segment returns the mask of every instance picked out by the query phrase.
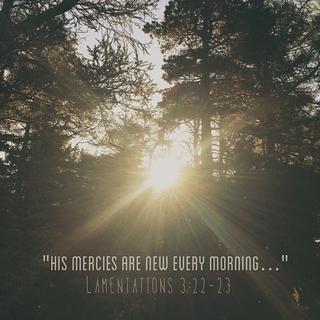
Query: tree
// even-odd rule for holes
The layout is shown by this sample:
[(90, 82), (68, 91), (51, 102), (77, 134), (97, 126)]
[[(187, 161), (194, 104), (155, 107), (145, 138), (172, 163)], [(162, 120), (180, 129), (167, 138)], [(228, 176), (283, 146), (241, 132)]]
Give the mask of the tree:
[[(285, 141), (308, 123), (313, 127), (317, 121), (317, 78), (319, 74), (318, 27), (317, 13), (312, 11), (309, 2), (247, 1), (228, 1), (223, 3), (211, 1), (194, 2), (194, 1), (169, 1), (163, 22), (147, 24), (145, 30), (160, 39), (163, 51), (169, 55), (164, 63), (165, 79), (175, 86), (164, 91), (164, 98), (161, 105), (169, 126), (171, 120), (201, 122), (201, 163), (212, 163), (212, 153), (217, 152), (219, 173), (232, 172), (233, 168), (228, 165), (234, 151), (242, 148), (240, 140), (246, 145), (245, 141), (254, 131), (257, 135), (257, 139), (252, 138), (251, 154), (261, 150), (265, 165), (271, 164), (277, 158), (275, 150), (292, 150), (292, 141)], [(217, 137), (218, 143), (215, 147), (212, 143), (212, 133)], [(284, 152), (278, 159), (285, 158)], [(286, 157), (286, 162), (292, 161)], [(234, 145), (238, 141), (236, 150)], [(309, 134), (313, 132), (310, 127)], [(197, 134), (193, 137), (197, 140)]]
[[(50, 7), (44, 12), (44, 3), (5, 1), (2, 9), (14, 23), (11, 27), (21, 31), (21, 37), (16, 39), (12, 47), (6, 41), (2, 42), (8, 53), (2, 60), (4, 69), (1, 85), (1, 102), (0, 123), (4, 145), (11, 144), (20, 155), (17, 159), (17, 169), (23, 176), (24, 164), (27, 160), (33, 136), (46, 136), (46, 130), (57, 132), (62, 138), (63, 144), (70, 143), (70, 139), (79, 139), (83, 136), (101, 136), (113, 119), (112, 107), (129, 108), (144, 112), (143, 104), (147, 103), (152, 87), (147, 75), (148, 65), (144, 64), (137, 56), (130, 52), (129, 44), (140, 45), (132, 37), (125, 33), (125, 28), (132, 19), (137, 21), (148, 12), (151, 2), (140, 4), (135, 1), (122, 4), (115, 2), (108, 2), (108, 6), (103, 6), (103, 2), (94, 4), (80, 1), (64, 1), (59, 5)], [(93, 49), (89, 49), (89, 58), (79, 57), (76, 50), (77, 37), (70, 29), (74, 22), (91, 24), (92, 28), (99, 28), (94, 23), (109, 13), (110, 17), (105, 26), (112, 27), (114, 32), (125, 37), (127, 43), (122, 43), (120, 38), (116, 40), (110, 30)], [(26, 25), (22, 29), (18, 26), (30, 20), (35, 22)], [(14, 148), (7, 148), (3, 150), (6, 156)], [(78, 10), (82, 11), (81, 15), (72, 16)], [(64, 12), (69, 12), (68, 17), (64, 16)], [(86, 13), (82, 12), (84, 8), (88, 9)], [(91, 13), (93, 21), (89, 22)], [(49, 18), (44, 21), (43, 16)]]
[[(34, 95), (18, 78), (13, 84), (11, 74), (14, 73), (13, 69), (22, 61), (26, 64), (41, 66), (51, 76), (55, 67), (45, 58), (46, 52), (41, 48), (59, 46), (59, 54), (71, 57), (68, 46), (72, 41), (74, 60), (79, 60), (75, 63), (80, 64), (80, 59), (77, 55), (75, 46), (81, 28), (90, 28), (96, 31), (103, 30), (109, 39), (101, 42), (106, 48), (104, 53), (110, 54), (111, 49), (113, 54), (120, 53), (117, 64), (119, 66), (120, 58), (124, 67), (124, 59), (128, 59), (128, 50), (146, 49), (144, 45), (135, 39), (130, 32), (130, 25), (139, 23), (146, 15), (150, 13), (155, 1), (134, 1), (130, 0), (123, 3), (116, 1), (98, 1), (100, 2), (65, 0), (52, 3), (52, 1), (16, 1), (7, 0), (2, 3), (0, 18), (0, 24), (5, 32), (0, 35), (0, 94), (1, 112), (5, 113), (4, 117), (0, 117), (1, 122), (10, 108), (9, 104), (19, 96), (25, 100), (29, 97), (26, 93)], [(79, 82), (75, 77), (79, 74), (68, 75), (62, 74), (61, 69), (59, 74), (55, 73), (55, 83), (61, 86), (65, 85), (64, 94), (76, 91), (73, 98), (83, 90), (78, 90), (71, 81), (79, 83), (86, 80), (82, 78)], [(86, 102), (88, 104), (92, 103), (92, 93), (90, 99), (81, 93), (82, 103)], [(113, 78), (115, 74), (110, 74), (109, 79)], [(61, 44), (66, 40), (66, 45)], [(126, 92), (122, 87), (122, 93)], [(136, 58), (136, 69), (138, 64)], [(69, 86), (73, 86), (71, 91)]]
[[(116, 1), (62, 1), (58, 2), (46, 1), (3, 1), (0, 22), (6, 32), (1, 33), (0, 54), (0, 170), (0, 196), (4, 208), (1, 226), (1, 233), (4, 240), (1, 247), (2, 257), (8, 267), (8, 284), (6, 288), (9, 292), (19, 281), (26, 289), (29, 284), (23, 279), (31, 279), (35, 276), (33, 259), (46, 244), (49, 248), (68, 218), (73, 221), (77, 220), (77, 201), (82, 215), (87, 213), (85, 199), (89, 198), (88, 203), (101, 206), (91, 199), (97, 200), (91, 193), (85, 193), (90, 187), (88, 175), (82, 179), (79, 167), (84, 157), (75, 146), (81, 139), (93, 136), (101, 144), (104, 136), (103, 147), (110, 147), (109, 138), (111, 128), (110, 123), (116, 123), (114, 108), (120, 113), (126, 110), (143, 114), (153, 86), (147, 75), (148, 66), (140, 60), (137, 53), (138, 48), (145, 48), (129, 34), (130, 22), (137, 21), (150, 9), (151, 1), (127, 1), (123, 4)], [(105, 19), (104, 36), (95, 47), (90, 49), (87, 57), (82, 57), (77, 50), (77, 41), (81, 31), (75, 27), (87, 26), (97, 30), (101, 25), (101, 19)], [(106, 169), (112, 174), (114, 167), (106, 165)], [(121, 165), (117, 159), (110, 163)], [(22, 297), (15, 296), (13, 304)], [(15, 267), (10, 263), (15, 258)], [(120, 178), (117, 174), (114, 181)], [(79, 197), (85, 200), (78, 202)], [(13, 306), (9, 303), (6, 308)], [(105, 200), (101, 196), (98, 200)]]
[(4, 31), (1, 35), (0, 41), (1, 45), (0, 52), (0, 57), (2, 68), (5, 60), (15, 51), (29, 48), (32, 43), (37, 41), (36, 37), (36, 33), (44, 29), (57, 18), (62, 19), (69, 29), (80, 27), (87, 27), (94, 30), (98, 30), (102, 27), (113, 32), (117, 35), (121, 34), (126, 36), (126, 40), (134, 41), (126, 29), (130, 23), (141, 20), (151, 13), (151, 9), (155, 6), (155, 0), (149, 0), (145, 1), (139, 0), (130, 0), (122, 2), (111, 0), (93, 1), (71, 0), (62, 0), (54, 2), (46, 0), (36, 1), (29, 1), (3, 0), (0, 17), (0, 28)]
[[(311, 158), (314, 164), (318, 162), (318, 149), (316, 140), (315, 127), (319, 120), (319, 114), (317, 98), (319, 87), (320, 57), (317, 42), (319, 29), (318, 20), (319, 11), (313, 10), (312, 1), (300, 2), (292, 2), (248, 1), (239, 9), (235, 19), (231, 20), (228, 27), (235, 40), (232, 50), (232, 55), (237, 64), (241, 65), (241, 73), (246, 84), (241, 86), (248, 95), (246, 111), (241, 115), (245, 120), (241, 130), (236, 133), (235, 138), (243, 137), (242, 142), (249, 139), (252, 143), (252, 152), (262, 157), (253, 167), (260, 168), (275, 165), (287, 165), (300, 164), (309, 167)], [(241, 147), (238, 140), (237, 147)], [(244, 160), (248, 163), (248, 157)]]
[[(153, 22), (145, 26), (145, 30), (160, 39), (163, 52), (170, 54), (166, 60), (163, 68), (165, 72), (165, 79), (174, 84), (173, 88), (165, 91), (163, 106), (170, 116), (180, 119), (190, 120), (201, 123), (201, 162), (208, 174), (212, 174), (212, 129), (219, 131), (224, 117), (232, 111), (231, 97), (237, 93), (231, 91), (235, 85), (234, 79), (236, 67), (230, 53), (231, 38), (230, 33), (225, 33), (225, 25), (227, 20), (232, 18), (230, 14), (232, 6), (237, 9), (237, 1), (218, 2), (212, 1), (204, 1), (198, 2), (185, 0), (170, 1), (166, 9), (163, 23)], [(223, 139), (218, 138), (218, 147), (223, 155)], [(219, 161), (222, 168), (222, 156)]]

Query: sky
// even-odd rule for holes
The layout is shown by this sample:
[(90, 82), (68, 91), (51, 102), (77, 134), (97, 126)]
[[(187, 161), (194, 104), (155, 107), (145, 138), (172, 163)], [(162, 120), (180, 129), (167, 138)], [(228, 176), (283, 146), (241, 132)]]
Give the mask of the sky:
[[(163, 63), (163, 56), (161, 53), (159, 45), (156, 39), (151, 39), (149, 35), (146, 34), (140, 29), (134, 26), (133, 31), (133, 35), (135, 38), (143, 43), (151, 43), (148, 51), (149, 55), (144, 55), (143, 58), (154, 66), (150, 73), (152, 80), (158, 85), (159, 89), (165, 88), (166, 84), (162, 77), (162, 72), (161, 67)], [(80, 54), (86, 55), (87, 51), (87, 46), (92, 47), (101, 36), (102, 35), (91, 30), (87, 31), (89, 32), (84, 33), (79, 42), (78, 49)], [(156, 18), (161, 20), (166, 6), (169, 0), (159, 0), (156, 12), (154, 13)]]
[[(153, 42), (149, 36), (140, 31), (138, 34), (141, 39), (146, 39), (147, 41), (152, 41), (150, 51), (150, 56), (146, 58), (154, 65), (154, 67), (150, 74), (155, 83), (157, 83), (161, 89), (162, 88), (166, 86), (166, 85), (163, 79), (162, 78), (162, 72), (161, 67), (163, 63), (163, 56), (160, 50), (160, 49), (159, 45), (155, 39), (154, 38)], [(160, 0), (158, 6), (157, 10), (156, 15), (158, 19), (162, 20), (164, 11), (167, 4), (169, 0)]]
[[(162, 72), (163, 56), (161, 52), (159, 44), (156, 39), (151, 39), (151, 37), (143, 32), (142, 30), (137, 27), (133, 27), (133, 36), (138, 40), (143, 43), (149, 43), (148, 54), (144, 54), (141, 58), (153, 65), (153, 68), (150, 72), (150, 76), (153, 81), (157, 86), (157, 89), (160, 90), (169, 86), (162, 78)], [(93, 47), (97, 40), (97, 39), (101, 38), (102, 34), (90, 30), (86, 32), (84, 31), (82, 36), (79, 40), (78, 45), (78, 50), (80, 54), (86, 56), (87, 54), (87, 47)], [(162, 20), (164, 14), (165, 8), (169, 0), (159, 0), (156, 11), (154, 13), (156, 19)], [(93, 148), (85, 142), (82, 145), (83, 148), (90, 152), (96, 153), (100, 151)], [(161, 99), (161, 94), (158, 93), (154, 95), (152, 99), (152, 103), (154, 104), (158, 103)], [(180, 144), (178, 137), (175, 137), (175, 143)], [(178, 145), (174, 147), (178, 150), (182, 149)], [(182, 134), (178, 134), (179, 137)], [(143, 27), (143, 24), (140, 26)]]
[[(158, 90), (168, 87), (168, 84), (162, 78), (162, 74), (163, 56), (161, 52), (159, 44), (156, 39), (153, 39), (137, 27), (133, 27), (133, 36), (142, 43), (148, 43), (149, 45), (148, 54), (143, 55), (142, 58), (153, 65), (153, 68), (150, 72), (150, 76), (156, 85)], [(175, 151), (171, 155), (172, 157), (179, 158), (179, 162), (186, 163), (191, 161), (191, 154), (187, 147), (186, 141), (190, 140), (189, 133), (185, 128), (178, 128), (167, 137), (172, 142), (171, 151)], [(90, 31), (84, 34), (78, 46), (79, 53), (86, 56), (87, 50), (87, 46), (92, 47), (101, 36), (101, 34)], [(155, 13), (155, 17), (161, 21), (163, 18), (165, 7), (170, 0), (160, 0)], [(85, 143), (81, 146), (86, 150), (97, 154), (101, 152), (95, 147), (93, 147), (89, 144)], [(152, 104), (157, 104), (161, 99), (161, 93), (156, 93), (152, 98)]]

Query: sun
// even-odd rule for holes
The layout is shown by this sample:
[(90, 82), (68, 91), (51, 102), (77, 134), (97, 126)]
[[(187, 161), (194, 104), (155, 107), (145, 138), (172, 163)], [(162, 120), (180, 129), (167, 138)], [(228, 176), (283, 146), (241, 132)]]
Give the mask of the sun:
[(148, 184), (154, 188), (158, 192), (164, 191), (176, 185), (178, 181), (181, 174), (182, 165), (177, 159), (171, 156), (167, 156), (161, 158), (155, 159), (152, 163), (149, 170), (149, 175)]

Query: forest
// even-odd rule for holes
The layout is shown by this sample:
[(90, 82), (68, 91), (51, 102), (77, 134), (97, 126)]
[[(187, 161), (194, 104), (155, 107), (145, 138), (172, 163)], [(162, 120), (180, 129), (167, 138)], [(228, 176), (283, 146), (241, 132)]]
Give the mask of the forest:
[[(320, 319), (320, 0), (1, 0), (0, 5), (0, 289), (0, 319), (108, 319), (112, 320), (137, 319), (295, 320)], [(69, 272), (51, 273), (42, 261), (42, 254), (62, 255), (257, 256), (266, 265), (279, 266), (279, 272), (221, 272), (218, 277), (232, 279), (232, 294), (180, 295), (85, 295), (84, 275)], [(153, 77), (155, 64), (161, 64), (161, 83)], [(153, 46), (159, 46), (163, 60), (153, 56)], [(285, 253), (290, 258), (286, 264), (280, 259)]]

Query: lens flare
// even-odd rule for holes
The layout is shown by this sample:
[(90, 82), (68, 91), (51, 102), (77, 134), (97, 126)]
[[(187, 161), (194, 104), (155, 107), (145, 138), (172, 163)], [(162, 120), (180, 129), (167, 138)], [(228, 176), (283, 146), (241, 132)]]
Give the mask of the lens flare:
[(174, 186), (178, 181), (181, 174), (181, 164), (173, 157), (168, 157), (163, 158), (159, 158), (153, 161), (150, 167), (148, 183), (157, 191), (163, 191), (168, 189)]

